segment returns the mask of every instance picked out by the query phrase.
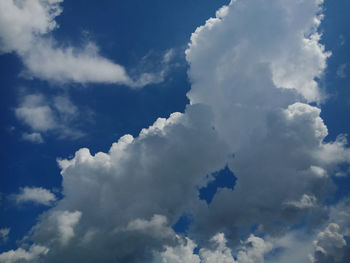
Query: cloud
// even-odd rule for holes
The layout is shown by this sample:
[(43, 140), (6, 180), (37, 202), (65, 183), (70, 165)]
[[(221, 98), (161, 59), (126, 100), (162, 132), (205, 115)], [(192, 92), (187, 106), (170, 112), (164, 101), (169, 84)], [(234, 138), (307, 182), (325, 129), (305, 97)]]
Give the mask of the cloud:
[(340, 226), (334, 223), (330, 223), (324, 231), (319, 233), (316, 240), (314, 241), (315, 249), (315, 254), (313, 262), (341, 262), (344, 256), (342, 250), (347, 244), (343, 236), (340, 232)]
[(43, 132), (54, 129), (57, 125), (53, 115), (54, 115), (52, 109), (46, 104), (44, 96), (39, 94), (40, 95), (29, 95), (24, 97), (23, 101), (19, 107), (15, 109), (15, 113), (17, 118), (21, 120), (35, 131)]
[(23, 133), (22, 136), (23, 140), (29, 141), (35, 143), (43, 143), (44, 141), (40, 133), (34, 132), (32, 133)]
[(38, 260), (41, 256), (47, 254), (49, 250), (48, 248), (42, 246), (34, 245), (30, 247), (28, 251), (24, 249), (20, 248), (6, 252), (0, 254), (0, 263), (14, 263), (27, 262), (34, 261)]
[(10, 228), (1, 228), (0, 231), (0, 242), (5, 242), (3, 243), (7, 242), (10, 231)]
[(178, 263), (182, 262), (193, 263), (264, 263), (264, 255), (272, 249), (272, 244), (263, 240), (264, 239), (252, 235), (248, 237), (246, 241), (242, 241), (240, 246), (236, 252), (236, 256), (233, 255), (233, 251), (226, 245), (227, 241), (223, 233), (218, 233), (211, 238), (209, 247), (201, 248), (198, 255), (193, 253), (196, 244), (191, 240), (189, 238), (181, 239), (179, 245), (173, 247), (167, 246), (165, 251), (155, 255), (153, 263)]
[[(349, 151), (346, 147), (346, 139), (340, 137), (334, 142), (324, 143), (328, 130), (320, 115), (321, 110), (317, 107), (309, 105), (306, 101), (322, 101), (321, 93), (314, 79), (321, 77), (329, 55), (318, 41), (317, 27), (320, 23), (321, 1), (271, 1), (267, 3), (260, 1), (233, 1), (230, 5), (220, 10), (215, 18), (210, 19), (193, 33), (186, 55), (190, 65), (189, 74), (192, 85), (188, 95), (192, 104), (201, 103), (211, 106), (214, 116), (213, 125), (218, 133), (219, 138), (224, 139), (236, 156), (227, 163), (237, 180), (234, 191), (222, 189), (215, 195), (210, 206), (202, 205), (197, 206), (190, 233), (210, 236), (224, 230), (237, 237), (237, 231), (256, 223), (262, 223), (266, 232), (272, 233), (280, 231), (272, 219), (288, 223), (297, 222), (305, 211), (293, 211), (285, 208), (285, 203), (294, 200), (300, 200), (304, 195), (313, 196), (321, 203), (333, 187), (330, 175), (336, 174), (339, 164), (349, 162)], [(323, 207), (314, 207), (312, 213), (317, 214), (320, 221), (326, 216)]]
[(180, 244), (178, 246), (172, 247), (170, 246), (166, 247), (165, 251), (161, 253), (157, 253), (155, 254), (153, 259), (153, 263), (180, 263), (184, 262), (189, 263), (200, 263), (200, 257), (197, 255), (192, 253), (196, 247), (196, 244), (191, 240), (187, 238), (183, 240), (180, 240)]
[(20, 204), (25, 203), (33, 203), (42, 205), (51, 206), (56, 200), (56, 199), (55, 195), (48, 190), (40, 187), (25, 187), (20, 189), (19, 193), (17, 194), (12, 195), (12, 196), (16, 202), (16, 203)]
[[(204, 102), (213, 103), (218, 96), (212, 96), (213, 92), (226, 92), (232, 99), (232, 105), (237, 101), (232, 95), (236, 95), (243, 91), (246, 86), (250, 87), (249, 91), (245, 91), (246, 99), (258, 100), (260, 96), (267, 101), (272, 102), (265, 94), (259, 94), (267, 89), (262, 87), (271, 86), (295, 90), (309, 101), (317, 101), (321, 99), (321, 94), (314, 79), (320, 78), (326, 66), (326, 60), (330, 53), (325, 51), (323, 46), (319, 43), (320, 36), (317, 32), (317, 28), (321, 21), (321, 0), (295, 2), (281, 1), (273, 1), (268, 4), (258, 1), (249, 0), (245, 3), (240, 1), (232, 2), (226, 7), (217, 12), (217, 17), (208, 19), (205, 25), (198, 27), (191, 37), (191, 41), (186, 52), (187, 59), (191, 65), (189, 75), (192, 82), (192, 87), (189, 93), (189, 97), (192, 102)], [(257, 11), (252, 5), (260, 5), (261, 10)], [(218, 89), (210, 89), (214, 86), (220, 85)], [(241, 67), (232, 68), (233, 65), (241, 65)], [(248, 76), (255, 76), (249, 81)], [(202, 73), (209, 74), (202, 77)], [(262, 83), (255, 83), (259, 79)], [(237, 99), (244, 99), (240, 95)]]
[(28, 51), (34, 43), (36, 37), (48, 33), (58, 27), (55, 21), (55, 17), (61, 14), (62, 10), (60, 6), (61, 0), (49, 0), (41, 1), (37, 0), (21, 1), (6, 0), (1, 2), (1, 16), (0, 20), (1, 30), (0, 32), (1, 42), (0, 50), (4, 53), (17, 51), (21, 53)]
[(202, 248), (199, 252), (201, 258), (203, 263), (212, 263), (216, 262), (225, 263), (235, 263), (234, 259), (233, 258), (231, 249), (229, 249), (226, 245), (226, 240), (223, 233), (218, 233), (210, 240), (215, 244), (216, 248), (214, 249), (208, 249)]
[(343, 79), (347, 77), (346, 70), (347, 66), (346, 64), (342, 64), (340, 65), (339, 65), (337, 69), (336, 74), (338, 78), (342, 78)]
[(84, 135), (77, 127), (76, 129), (74, 122), (81, 114), (76, 106), (72, 103), (68, 97), (64, 96), (54, 96), (50, 99), (41, 94), (30, 94), (24, 96), (20, 104), (15, 109), (15, 113), (16, 117), (30, 128), (31, 132), (29, 133), (24, 132), (21, 137), (30, 142), (41, 143), (44, 141), (43, 134), (52, 134), (50, 133), (58, 134), (58, 138), (71, 138), (75, 139)]
[(293, 201), (289, 201), (285, 203), (287, 206), (291, 206), (299, 209), (303, 209), (312, 208), (316, 206), (317, 202), (317, 200), (315, 196), (310, 196), (305, 194), (299, 199), (301, 200)]
[(160, 72), (155, 72), (142, 73), (139, 77), (131, 78), (127, 73), (124, 67), (100, 55), (98, 48), (94, 43), (89, 42), (83, 47), (75, 47), (58, 43), (49, 33), (58, 28), (55, 18), (60, 15), (63, 11), (61, 4), (64, 0), (33, 0), (23, 1), (5, 0), (0, 2), (0, 53), (16, 52), (21, 57), (26, 68), (24, 75), (28, 77), (36, 77), (45, 80), (61, 83), (67, 83), (71, 82), (80, 83), (108, 83), (121, 84), (136, 88), (142, 87), (149, 84), (163, 82), (164, 73)]
[[(138, 136), (124, 135), (106, 152), (91, 154), (88, 148), (79, 149), (71, 159), (58, 159), (62, 177), (63, 197), (56, 206), (44, 213), (30, 232), (28, 239), (38, 245), (51, 245), (44, 262), (74, 262), (78, 259), (85, 262), (179, 262), (181, 258), (194, 262), (263, 262), (265, 257), (267, 262), (307, 262), (317, 232), (335, 212), (323, 204), (335, 188), (332, 178), (350, 159), (350, 154), (345, 136), (340, 136), (334, 141), (324, 141), (329, 132), (320, 115), (322, 109), (307, 103), (322, 101), (322, 94), (315, 79), (321, 78), (329, 54), (319, 42), (321, 36), (316, 32), (322, 17), (322, 1), (256, 0), (237, 0), (222, 8), (193, 34), (186, 55), (190, 67), (188, 72), (192, 87), (188, 94), (190, 102), (183, 113), (173, 113), (167, 119), (160, 118), (148, 128), (142, 130)], [(209, 205), (199, 198), (198, 190), (207, 184), (211, 174), (227, 166), (237, 178), (234, 190), (220, 188)], [(184, 213), (191, 215), (193, 222), (189, 227), (187, 239), (170, 229)], [(199, 255), (189, 253), (198, 243)], [(293, 226), (305, 222), (299, 231), (293, 230)]]

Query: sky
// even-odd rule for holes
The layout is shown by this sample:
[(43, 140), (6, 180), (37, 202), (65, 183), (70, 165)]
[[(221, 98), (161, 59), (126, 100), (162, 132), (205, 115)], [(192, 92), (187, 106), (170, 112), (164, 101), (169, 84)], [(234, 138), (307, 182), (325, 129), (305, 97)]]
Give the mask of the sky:
[(185, 263), (344, 263), (350, 260), (350, 150), (347, 137), (350, 132), (350, 33), (348, 29), (350, 5), (349, 1), (313, 0), (191, 0), (118, 1), (48, 0), (1, 0), (0, 5), (0, 141), (2, 148), (0, 155), (0, 263), (118, 262)]

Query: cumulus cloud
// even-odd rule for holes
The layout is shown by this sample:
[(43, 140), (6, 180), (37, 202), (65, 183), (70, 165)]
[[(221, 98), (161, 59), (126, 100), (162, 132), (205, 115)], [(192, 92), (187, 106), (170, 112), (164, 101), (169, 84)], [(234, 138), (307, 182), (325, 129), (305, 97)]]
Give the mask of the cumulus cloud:
[[(230, 5), (220, 10), (215, 18), (210, 19), (193, 34), (186, 55), (191, 67), (189, 73), (192, 85), (188, 95), (192, 104), (201, 103), (211, 106), (215, 117), (214, 125), (220, 138), (224, 138), (236, 157), (229, 160), (228, 165), (238, 179), (234, 191), (223, 189), (217, 193), (209, 207), (204, 205), (197, 207), (192, 232), (213, 235), (219, 231), (226, 230), (237, 236), (236, 231), (243, 226), (260, 222), (266, 231), (277, 231), (276, 226), (271, 219), (289, 222), (296, 222), (305, 209), (286, 209), (285, 203), (299, 199), (306, 195), (322, 202), (325, 196), (333, 187), (329, 174), (334, 175), (340, 163), (349, 161), (349, 151), (346, 147), (346, 140), (340, 136), (335, 142), (324, 143), (324, 140), (328, 133), (327, 128), (320, 116), (321, 109), (310, 105), (306, 101), (323, 100), (314, 78), (321, 77), (328, 54), (318, 42), (319, 37), (316, 29), (320, 21), (321, 1), (271, 1), (267, 3), (260, 1), (233, 1)], [(313, 212), (319, 214), (318, 218), (321, 222), (325, 212), (321, 207)], [(303, 206), (312, 204), (304, 199)], [(281, 74), (282, 69), (291, 74)], [(306, 48), (305, 43), (314, 43)], [(311, 71), (303, 72), (303, 68), (307, 68)]]
[(265, 241), (261, 238), (251, 235), (246, 241), (242, 241), (240, 246), (234, 256), (234, 252), (226, 245), (227, 241), (223, 233), (218, 233), (210, 239), (210, 246), (199, 249), (199, 254), (194, 254), (194, 249), (196, 245), (190, 238), (180, 239), (179, 245), (173, 247), (167, 246), (165, 251), (155, 255), (153, 262), (158, 263), (178, 263), (182, 262), (193, 263), (264, 263), (264, 255), (272, 249), (272, 244)]
[(211, 240), (214, 244), (215, 248), (214, 249), (210, 249), (202, 248), (199, 252), (201, 258), (203, 263), (212, 263), (216, 262), (221, 263), (233, 263), (235, 262), (233, 258), (232, 251), (226, 245), (226, 240), (223, 233), (218, 233), (218, 234), (214, 236)]
[[(78, 259), (85, 262), (178, 262), (185, 259), (189, 262), (237, 262), (241, 263), (262, 262), (270, 255), (279, 254), (265, 262), (307, 262), (316, 230), (328, 221), (332, 210), (322, 204), (334, 189), (332, 178), (339, 170), (341, 165), (350, 161), (350, 154), (345, 136), (340, 136), (334, 141), (324, 141), (328, 133), (319, 108), (307, 103), (322, 101), (322, 94), (315, 79), (321, 78), (329, 54), (319, 42), (320, 36), (317, 29), (322, 17), (321, 0), (301, 1), (277, 0), (236, 0), (219, 10), (215, 18), (210, 19), (193, 33), (186, 55), (190, 67), (188, 73), (192, 85), (188, 95), (190, 102), (184, 113), (172, 113), (168, 119), (161, 118), (137, 136), (125, 135), (112, 145), (109, 151), (93, 154), (86, 148), (79, 149), (72, 159), (59, 159), (64, 198), (44, 214), (30, 232), (29, 239), (39, 246), (51, 245), (44, 262), (74, 262)], [(211, 174), (227, 166), (237, 178), (234, 190), (220, 188), (209, 205), (199, 198), (198, 189), (208, 183)], [(193, 222), (189, 227), (188, 238), (176, 235), (171, 228), (184, 213), (191, 214)], [(302, 221), (311, 228), (312, 234), (301, 238), (289, 227)], [(190, 253), (198, 243), (199, 254)], [(264, 239), (252, 230), (256, 225)]]
[(194, 249), (196, 248), (196, 244), (191, 240), (187, 238), (186, 239), (180, 240), (180, 244), (178, 246), (172, 247), (170, 246), (166, 247), (165, 251), (161, 253), (155, 254), (153, 259), (153, 263), (180, 263), (184, 262), (189, 263), (200, 263), (200, 258), (197, 254), (193, 254)]
[(31, 131), (30, 133), (24, 132), (22, 135), (22, 139), (36, 143), (41, 143), (44, 141), (43, 134), (48, 134), (52, 133), (57, 134), (59, 138), (77, 138), (83, 136), (83, 134), (79, 129), (75, 127), (74, 121), (81, 115), (77, 107), (72, 103), (68, 97), (64, 96), (55, 96), (50, 99), (41, 94), (30, 94), (23, 97), (20, 104), (15, 109), (15, 114), (18, 120), (19, 120), (29, 127)]
[(327, 226), (325, 230), (319, 233), (316, 240), (314, 241), (315, 249), (315, 255), (312, 262), (339, 262), (343, 259), (343, 255), (342, 250), (347, 244), (343, 236), (340, 232), (340, 226), (334, 223), (332, 223)]
[(15, 202), (19, 204), (26, 203), (34, 203), (49, 206), (53, 204), (56, 200), (56, 196), (50, 191), (44, 188), (40, 187), (23, 187), (25, 188), (20, 188), (20, 190), (18, 194), (16, 194), (12, 195), (12, 197), (15, 201)]
[(26, 67), (25, 75), (30, 77), (32, 76), (46, 80), (61, 83), (71, 82), (82, 83), (96, 82), (97, 83), (113, 83), (127, 85), (133, 88), (142, 87), (149, 84), (162, 82), (164, 77), (164, 72), (148, 73), (144, 73), (134, 79), (129, 76), (124, 67), (100, 55), (98, 48), (94, 43), (90, 42), (83, 47), (76, 47), (64, 45), (56, 41), (49, 33), (58, 28), (55, 18), (61, 14), (63, 10), (61, 6), (62, 0), (29, 0), (25, 1), (5, 0), (0, 2), (0, 53), (16, 52), (21, 57)]
[(19, 248), (15, 250), (11, 250), (0, 254), (0, 262), (3, 263), (11, 263), (30, 262), (37, 261), (41, 256), (47, 254), (49, 250), (48, 248), (42, 246), (34, 245), (27, 250), (23, 249), (24, 248)]

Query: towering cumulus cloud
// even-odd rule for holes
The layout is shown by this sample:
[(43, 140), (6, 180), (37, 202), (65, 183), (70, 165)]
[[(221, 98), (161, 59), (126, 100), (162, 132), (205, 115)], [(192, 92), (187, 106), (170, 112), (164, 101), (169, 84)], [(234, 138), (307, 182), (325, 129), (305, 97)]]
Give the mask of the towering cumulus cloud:
[[(193, 33), (186, 54), (190, 68), (188, 73), (192, 86), (188, 94), (190, 102), (184, 113), (174, 113), (167, 119), (160, 118), (150, 127), (141, 131), (137, 138), (127, 134), (113, 144), (109, 152), (92, 155), (88, 149), (80, 149), (72, 159), (59, 161), (63, 182), (64, 198), (44, 214), (30, 232), (29, 238), (33, 243), (27, 252), (23, 248), (0, 255), (0, 262), (15, 262), (22, 255), (20, 262), (175, 262), (202, 263), (221, 262), (255, 263), (264, 262), (297, 263), (316, 262), (344, 262), (348, 247), (344, 236), (349, 235), (350, 215), (343, 213), (350, 204), (346, 201), (333, 207), (326, 206), (323, 201), (335, 189), (331, 178), (336, 175), (340, 165), (350, 161), (350, 152), (342, 135), (334, 142), (325, 142), (327, 128), (320, 116), (320, 109), (308, 103), (321, 102), (323, 98), (316, 81), (322, 74), (329, 54), (319, 42), (320, 36), (317, 29), (322, 17), (322, 0), (316, 0), (236, 0), (217, 11), (216, 17), (208, 20)], [(198, 187), (205, 186), (210, 177), (206, 176), (227, 166), (238, 177), (234, 189), (219, 189), (209, 206), (204, 200), (199, 200)], [(175, 233), (171, 227), (183, 213), (191, 214), (193, 220), (186, 237)], [(291, 228), (295, 224), (299, 224), (300, 228)], [(199, 253), (193, 252), (197, 245)]]

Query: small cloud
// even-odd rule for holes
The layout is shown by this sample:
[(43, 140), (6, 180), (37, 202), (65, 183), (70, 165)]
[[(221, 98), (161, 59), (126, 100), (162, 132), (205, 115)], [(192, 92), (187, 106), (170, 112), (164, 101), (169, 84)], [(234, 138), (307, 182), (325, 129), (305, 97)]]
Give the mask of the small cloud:
[(344, 35), (340, 35), (339, 38), (340, 44), (339, 42), (340, 46), (341, 46), (345, 45), (346, 41)]
[(1, 228), (0, 231), (0, 243), (3, 242), (3, 243), (7, 242), (10, 231), (10, 228)]
[(317, 199), (315, 196), (311, 195), (304, 194), (300, 199), (301, 200), (285, 202), (285, 205), (299, 209), (309, 209), (315, 207), (317, 204)]
[(24, 96), (21, 102), (15, 110), (15, 114), (18, 120), (25, 124), (30, 130), (30, 132), (24, 132), (21, 139), (35, 143), (44, 143), (43, 135), (52, 133), (58, 135), (59, 138), (68, 138), (75, 139), (83, 136), (85, 134), (78, 129), (76, 119), (81, 115), (78, 109), (67, 96), (54, 96), (53, 98), (49, 98), (41, 94), (30, 94)]
[(27, 125), (33, 130), (36, 131), (45, 132), (56, 128), (57, 124), (55, 120), (54, 113), (49, 105), (47, 105), (47, 101), (45, 97), (41, 94), (32, 94), (24, 97), (22, 103), (15, 109), (15, 113), (16, 117)]
[(343, 79), (347, 77), (346, 71), (347, 65), (345, 64), (341, 64), (337, 69), (336, 74), (338, 78), (343, 78)]
[(44, 142), (44, 141), (40, 133), (35, 132), (31, 133), (26, 133), (25, 131), (22, 135), (22, 139), (30, 142), (37, 143), (39, 144)]
[(15, 201), (17, 204), (28, 203), (34, 203), (43, 205), (47, 206), (51, 206), (53, 202), (57, 201), (56, 200), (56, 196), (49, 190), (45, 189), (41, 187), (23, 187), (25, 188), (20, 188), (20, 190), (18, 194), (16, 194), (12, 195), (12, 197)]
[(174, 56), (175, 52), (174, 49), (170, 49), (166, 51), (163, 57), (163, 63), (167, 63), (166, 64), (170, 62)]

